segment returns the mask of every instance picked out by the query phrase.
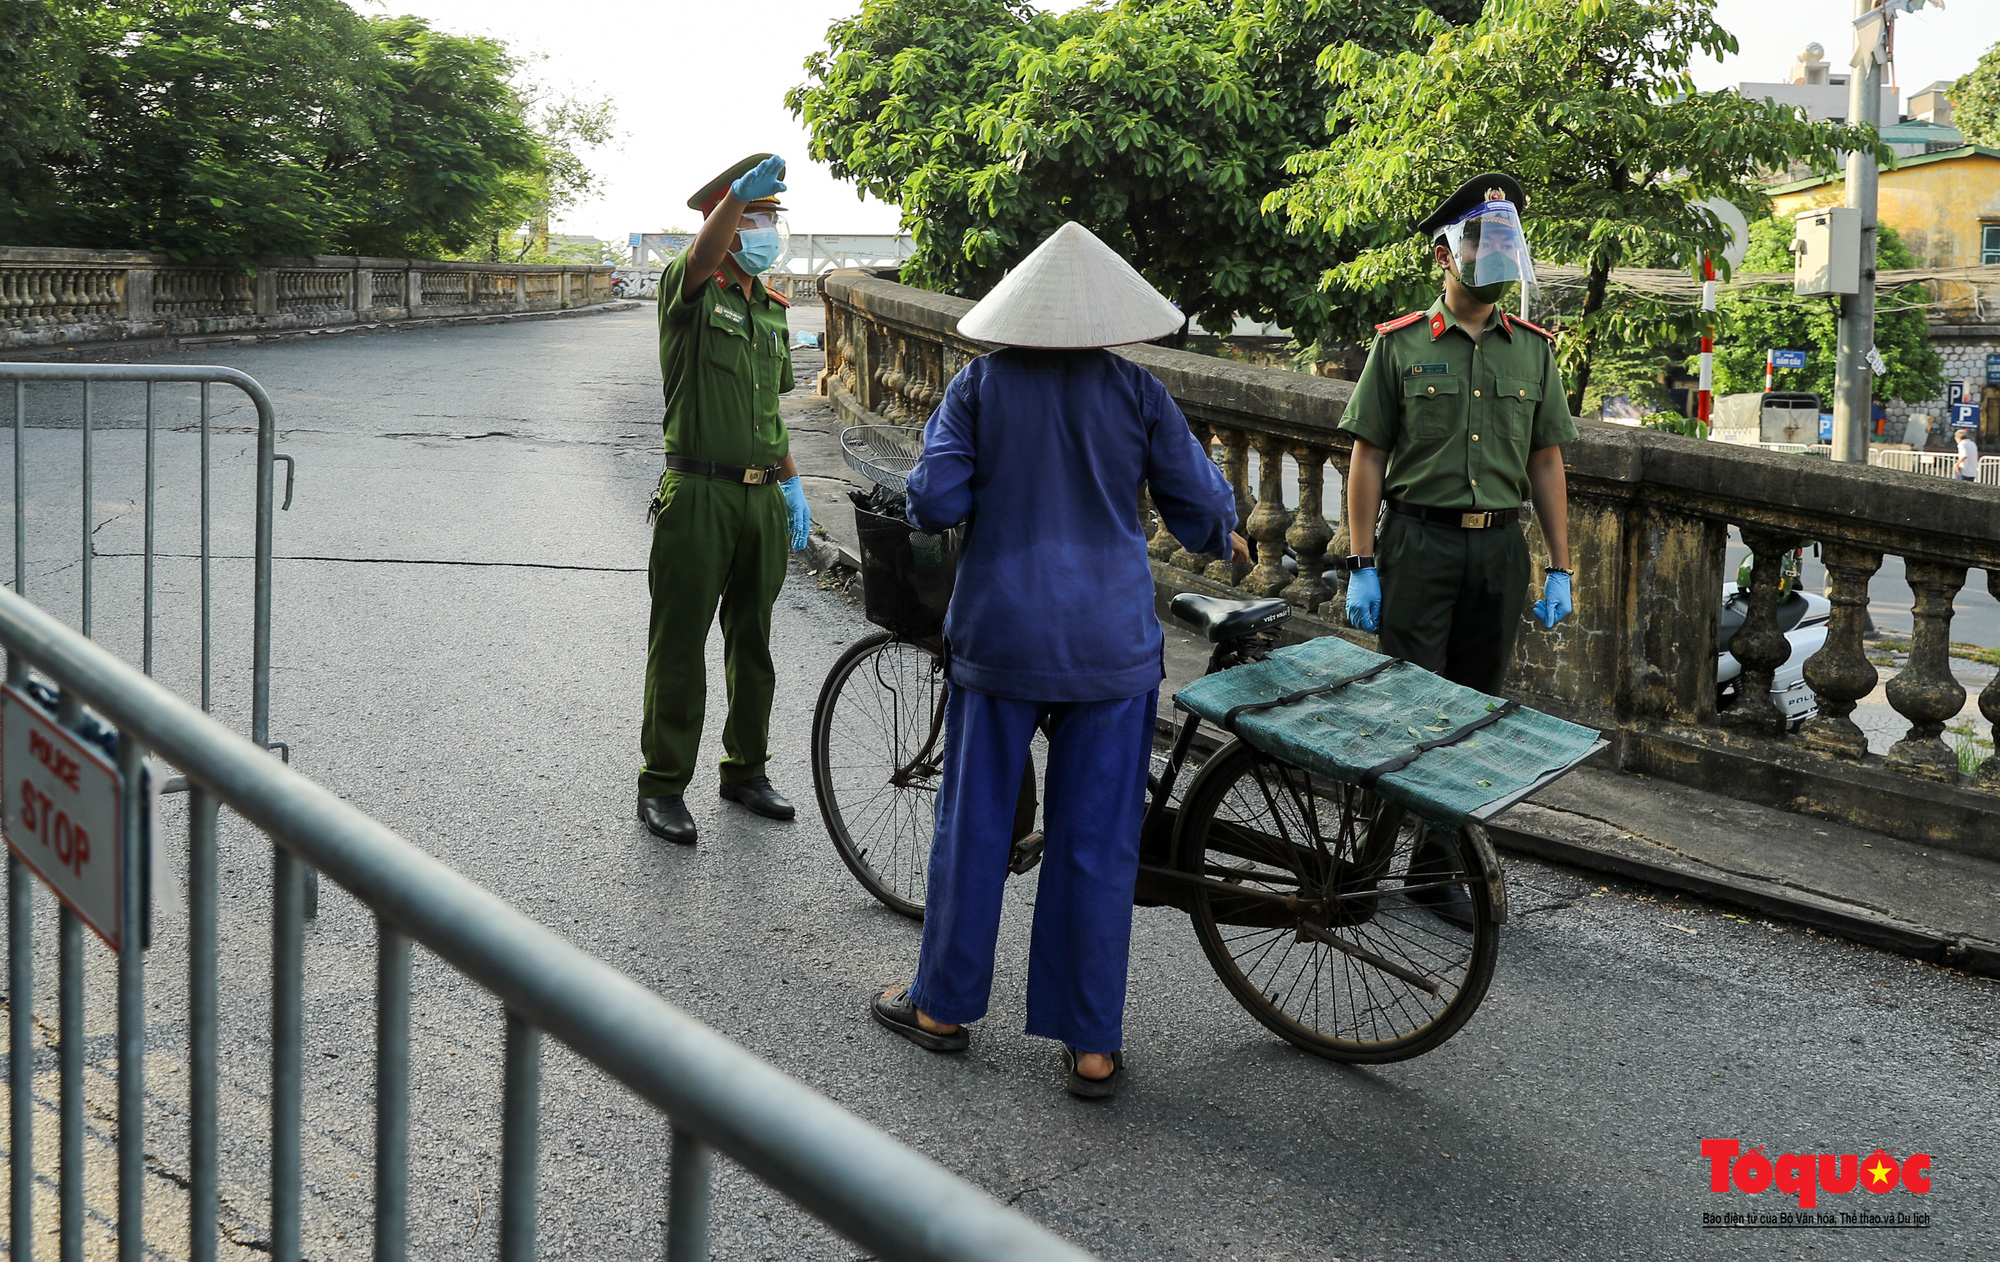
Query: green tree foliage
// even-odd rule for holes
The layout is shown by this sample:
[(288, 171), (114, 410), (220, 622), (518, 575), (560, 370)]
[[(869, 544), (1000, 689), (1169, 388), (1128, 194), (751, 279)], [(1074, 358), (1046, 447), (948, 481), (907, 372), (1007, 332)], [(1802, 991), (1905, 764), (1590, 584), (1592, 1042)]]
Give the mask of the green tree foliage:
[[(1261, 211), (1262, 197), (1284, 180), (1284, 160), (1326, 139), (1326, 91), (1311, 67), (1317, 50), (1342, 39), (1390, 49), (1407, 44), (1423, 6), (1407, 0), (1360, 6), (1321, 0), (1121, 0), (1056, 16), (1015, 0), (865, 0), (858, 15), (835, 24), (788, 102), (811, 130), (812, 154), (877, 198), (899, 204), (917, 249), (904, 274), (922, 284), (978, 297), (1036, 243), (1067, 219), (1077, 219), (1119, 250), (1185, 311), (1223, 329), (1236, 314), (1288, 324), (1306, 342), (1343, 320), (1349, 332), (1369, 311), (1353, 306), (1337, 312), (1317, 278), (1343, 247), (1332, 233), (1292, 235)], [(1476, 2), (1433, 4), (1453, 18), (1469, 19)]]
[(523, 221), (530, 211), (529, 188), (543, 170), (540, 150), (509, 82), (517, 63), (497, 40), (440, 33), (419, 18), (397, 17), (370, 22), (368, 31), (381, 55), (365, 105), (364, 125), (354, 129), (355, 146), (328, 154), (324, 166), (352, 198), (336, 237), (344, 248), (360, 254), (426, 256), (457, 253)]
[(414, 18), (365, 19), (342, 0), (10, 0), (0, 8), (0, 67), (25, 67), (29, 77), (0, 80), (0, 240), (35, 245), (159, 250), (183, 258), (340, 251), (390, 255), (452, 254), (494, 239), (553, 202), (551, 190), (579, 186), (576, 133), (542, 132), (514, 81), (520, 68), (502, 45), (492, 40), (448, 35)]
[[(1813, 391), (1830, 407), (1833, 398), (1837, 342), (1837, 309), (1831, 300), (1794, 297), (1787, 286), (1759, 286), (1750, 289), (1725, 291), (1717, 298), (1718, 320), (1714, 359), (1716, 394), (1762, 391), (1767, 349), (1791, 349), (1807, 351), (1807, 368), (1776, 373), (1778, 389)], [(1874, 380), (1874, 398), (1922, 401), (1945, 394), (1944, 361), (1930, 346), (1927, 314), (1922, 305), (1885, 294), (1878, 309), (1875, 342), (1889, 370)], [(1744, 269), (1750, 272), (1788, 272), (1794, 264), (1788, 249), (1796, 231), (1790, 219), (1772, 216), (1753, 223)], [(1892, 226), (1881, 224), (1877, 265), (1884, 270), (1919, 266)]]
[(1562, 323), (1558, 342), (1577, 407), (1587, 389), (1595, 350), (1655, 338), (1675, 324), (1646, 304), (1607, 303), (1609, 272), (1621, 263), (1650, 250), (1692, 259), (1724, 245), (1723, 227), (1696, 203), (1717, 196), (1760, 213), (1768, 204), (1758, 176), (1798, 161), (1829, 172), (1843, 150), (1871, 142), (1867, 131), (1808, 121), (1789, 107), (1696, 88), (1688, 69), (1693, 60), (1736, 51), (1736, 39), (1714, 22), (1711, 0), (1490, 0), (1477, 21), (1462, 29), (1425, 17), (1420, 50), (1385, 53), (1354, 43), (1326, 49), (1319, 66), (1336, 88), (1327, 144), (1290, 162), (1300, 181), (1267, 200), (1268, 208), (1286, 210), (1298, 231), (1337, 234), (1377, 230), (1394, 239), (1330, 270), (1327, 280), (1335, 292), (1361, 292), (1435, 276), (1429, 249), (1406, 227), (1472, 174), (1495, 168), (1516, 174), (1528, 195), (1526, 226), (1538, 258), (1585, 267), (1582, 300)]
[(1969, 144), (2000, 147), (2000, 44), (1994, 44), (1981, 58), (1973, 70), (1957, 80), (1951, 89), (1952, 121)]

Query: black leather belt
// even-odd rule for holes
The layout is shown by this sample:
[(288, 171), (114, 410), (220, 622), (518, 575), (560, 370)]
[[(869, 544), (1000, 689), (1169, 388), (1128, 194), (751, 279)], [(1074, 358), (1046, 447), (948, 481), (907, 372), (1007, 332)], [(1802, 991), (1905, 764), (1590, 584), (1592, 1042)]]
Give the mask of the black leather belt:
[(1391, 511), (1416, 517), (1427, 522), (1452, 526), (1463, 529), (1486, 529), (1510, 524), (1520, 519), (1522, 510), (1518, 508), (1478, 511), (1436, 508), (1412, 504), (1390, 498), (1387, 502)]
[(664, 457), (665, 468), (676, 471), (692, 473), (718, 478), (730, 482), (752, 485), (772, 484), (779, 481), (782, 467), (778, 465), (755, 469), (717, 463), (669, 454)]

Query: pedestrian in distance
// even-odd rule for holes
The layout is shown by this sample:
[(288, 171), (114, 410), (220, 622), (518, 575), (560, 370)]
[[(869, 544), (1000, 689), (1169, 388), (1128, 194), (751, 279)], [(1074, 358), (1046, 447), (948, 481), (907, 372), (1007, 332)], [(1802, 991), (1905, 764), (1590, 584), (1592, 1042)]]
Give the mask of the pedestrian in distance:
[(779, 396), (794, 386), (785, 301), (757, 278), (783, 254), (784, 233), (777, 194), (785, 190), (783, 158), (757, 153), (731, 166), (687, 202), (706, 218), (694, 242), (666, 267), (659, 283), (659, 356), (663, 381), (665, 468), (652, 504), (654, 530), (649, 567), (651, 605), (637, 810), (649, 832), (671, 842), (694, 845), (698, 832), (683, 797), (695, 773), (706, 700), (705, 643), (720, 607), (728, 713), (722, 732), (721, 796), (769, 819), (791, 820), (796, 810), (766, 777), (770, 712), (776, 682), (770, 650), (771, 613), (786, 573), (788, 551), (806, 547), (810, 517), (779, 410)]
[(1969, 426), (1961, 426), (1956, 433), (1958, 458), (1954, 468), (1954, 475), (1958, 480), (1977, 481), (1980, 456), (1974, 430)]
[(945, 758), (937, 798), (922, 941), (913, 983), (872, 1000), (875, 1020), (927, 1050), (952, 1053), (969, 1045), (967, 1026), (986, 1016), (1019, 788), (1037, 727), (1048, 734), (1043, 859), (1038, 872), (1027, 989), (1027, 1032), (1063, 1044), (1069, 1092), (1085, 1099), (1109, 1099), (1118, 1088), (1134, 887), (1164, 648), (1145, 536), (1136, 508), (1142, 483), (1171, 533), (1192, 551), (1249, 560), (1229, 486), (1158, 379), (1104, 347), (1150, 340), (1180, 329), (1184, 317), (1119, 255), (1077, 223), (1066, 223), (1037, 248), (959, 322), (962, 335), (1005, 348), (973, 360), (954, 377), (923, 432), (923, 456), (908, 480), (908, 519), (925, 532), (971, 522), (944, 628), (947, 682)]
[[(1352, 627), (1378, 633), (1380, 650), (1487, 694), (1500, 691), (1528, 602), (1531, 562), (1521, 523), (1523, 503), (1531, 499), (1551, 557), (1532, 613), (1550, 631), (1573, 611), (1565, 475), (1560, 446), (1577, 438), (1549, 334), (1524, 318), (1536, 292), (1532, 260), (1519, 217), (1527, 202), (1516, 179), (1494, 171), (1469, 180), (1416, 224), (1442, 273), (1442, 296), (1427, 309), (1381, 324), (1340, 426), (1354, 437), (1346, 500), (1354, 553), (1347, 557), (1346, 616)], [(1413, 872), (1452, 864), (1443, 841), (1431, 841), (1416, 851)], [(1470, 908), (1447, 901), (1434, 905), (1446, 918), (1469, 922)], [(1498, 304), (1516, 286), (1523, 316), (1505, 314)]]

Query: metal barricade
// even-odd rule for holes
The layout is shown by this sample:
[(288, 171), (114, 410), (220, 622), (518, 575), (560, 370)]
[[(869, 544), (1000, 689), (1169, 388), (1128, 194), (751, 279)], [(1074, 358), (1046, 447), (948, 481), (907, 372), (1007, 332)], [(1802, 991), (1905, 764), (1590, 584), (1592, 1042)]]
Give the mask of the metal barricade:
[(150, 676), (154, 669), (156, 476), (157, 439), (154, 386), (171, 382), (200, 385), (199, 445), (200, 612), (201, 709), (212, 709), (213, 637), (212, 601), (211, 386), (221, 384), (239, 388), (255, 407), (258, 419), (256, 480), (251, 740), (290, 759), (287, 745), (269, 740), (270, 636), (275, 464), (286, 462), (287, 476), (282, 509), (290, 508), (296, 469), (292, 457), (276, 451), (275, 409), (260, 383), (239, 370), (221, 366), (114, 364), (0, 364), (0, 385), (11, 384), (13, 408), (15, 573), (17, 594), (26, 595), (27, 535), (26, 387), (30, 383), (81, 384), (82, 541), (79, 559), (82, 595), (79, 628), (86, 637), (93, 633), (94, 593), (93, 387), (100, 383), (137, 383), (145, 385), (144, 512), (142, 669)]
[[(218, 808), (227, 805), (273, 840), (270, 1251), (276, 1262), (298, 1262), (301, 1246), (303, 1079), (303, 873), (308, 864), (335, 880), (375, 914), (378, 930), (374, 1257), (391, 1262), (407, 1257), (411, 944), (420, 944), (499, 1000), (505, 1012), (499, 1256), (506, 1262), (531, 1260), (536, 1250), (541, 1042), (544, 1031), (667, 1115), (672, 1128), (667, 1257), (673, 1262), (706, 1259), (713, 1153), (721, 1152), (848, 1239), (886, 1260), (1081, 1260), (1088, 1256), (744, 1050), (612, 967), (559, 937), (15, 594), (0, 590), (0, 645), (7, 649), (8, 707), (20, 705), (33, 670), (60, 691), (53, 721), (72, 733), (108, 723), (120, 782), (117, 1048), (118, 1258), (138, 1262), (143, 1256), (145, 990), (141, 766), (154, 753), (181, 769), (191, 786), (188, 832), (190, 1259), (213, 1259), (217, 1242)], [(12, 1202), (12, 1256), (32, 1257), (33, 1133), (33, 889), (36, 878), (13, 847), (32, 844), (12, 766), (0, 767), (7, 781)], [(82, 1222), (81, 984), (62, 990), (60, 1021), (60, 1235), (63, 1258), (80, 1257)]]

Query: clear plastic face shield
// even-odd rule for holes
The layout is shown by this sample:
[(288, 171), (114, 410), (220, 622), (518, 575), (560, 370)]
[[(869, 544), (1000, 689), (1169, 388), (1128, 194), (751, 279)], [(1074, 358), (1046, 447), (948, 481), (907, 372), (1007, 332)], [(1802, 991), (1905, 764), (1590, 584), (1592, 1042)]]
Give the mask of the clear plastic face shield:
[(1465, 287), (1483, 301), (1499, 301), (1507, 283), (1519, 284), (1521, 318), (1527, 319), (1540, 298), (1531, 256), (1515, 205), (1501, 198), (1490, 198), (1445, 226), (1435, 240), (1449, 251), (1452, 267)]
[(737, 246), (733, 256), (746, 272), (756, 275), (766, 271), (786, 255), (789, 244), (789, 226), (785, 216), (772, 205), (752, 206), (743, 211), (738, 225)]

